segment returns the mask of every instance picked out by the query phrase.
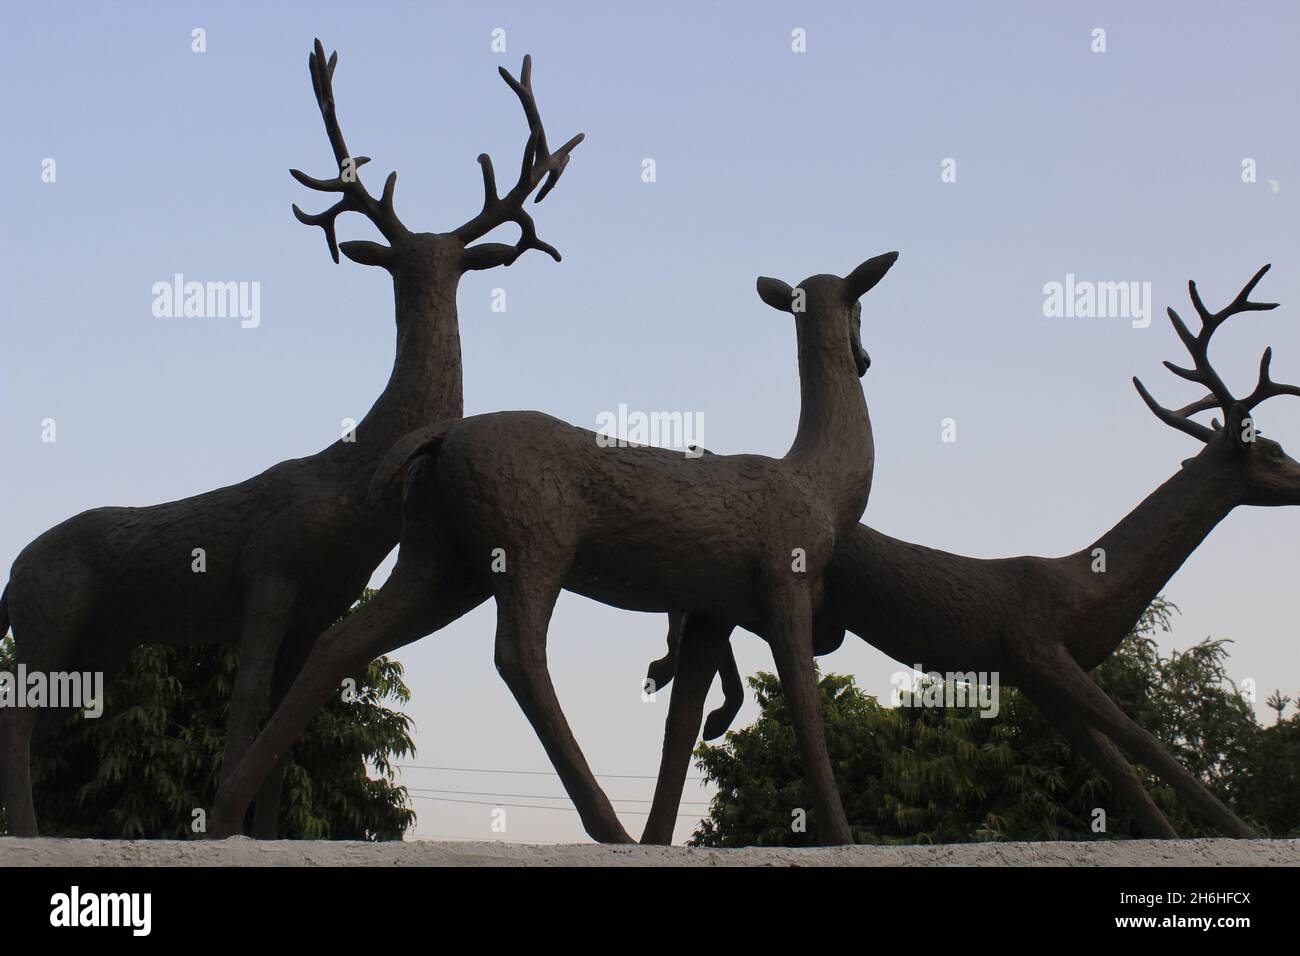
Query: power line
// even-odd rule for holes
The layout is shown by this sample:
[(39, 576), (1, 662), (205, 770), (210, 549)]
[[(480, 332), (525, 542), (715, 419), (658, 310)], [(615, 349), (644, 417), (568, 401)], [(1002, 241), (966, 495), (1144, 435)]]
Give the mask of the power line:
[[(522, 794), (485, 791), (470, 791), (454, 789), (420, 788), (407, 787), (408, 792), (419, 793), (458, 794), (464, 795), (505, 797), (528, 799), (570, 800), (569, 795)], [(609, 798), (614, 802), (631, 802), (649, 804), (651, 800), (632, 798)], [(678, 801), (683, 804), (709, 806), (709, 801)]]
[(538, 845), (543, 846), (551, 846), (572, 845), (557, 841), (543, 841), (531, 840), (521, 843), (498, 838), (486, 839), (463, 836), (441, 835), (434, 834), (428, 835), (417, 835), (409, 837), (404, 837), (402, 842), (406, 844), (425, 842), (483, 843), (498, 844), (505, 847), (513, 847)]
[[(463, 800), (444, 797), (433, 797), (418, 795), (414, 795), (410, 798), (431, 801), (494, 807), (524, 808), (559, 811), (578, 813), (575, 807), (532, 805)], [(700, 815), (678, 813), (675, 817), (695, 820), (700, 819)], [(625, 810), (619, 812), (634, 815), (649, 815), (649, 811)]]
[[(395, 767), (404, 770), (450, 770), (463, 774), (519, 774), (528, 777), (560, 777), (554, 770), (490, 770), (483, 767), (437, 767), (421, 765), (421, 763), (393, 763)], [(594, 774), (594, 777), (605, 777), (618, 780), (658, 780), (655, 774)], [(703, 777), (685, 777), (689, 780), (703, 780)]]

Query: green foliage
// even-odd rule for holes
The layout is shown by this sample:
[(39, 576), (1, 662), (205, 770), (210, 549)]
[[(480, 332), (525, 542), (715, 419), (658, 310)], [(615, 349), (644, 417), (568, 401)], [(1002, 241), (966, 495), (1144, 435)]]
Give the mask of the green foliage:
[[(238, 644), (190, 647), (141, 645), (106, 690), (103, 715), (87, 720), (79, 711), (33, 753), (32, 770), (36, 808), (43, 835), (106, 838), (192, 838), (192, 811), (211, 807), (216, 792), (225, 740), (224, 732), (239, 655)], [(403, 705), (411, 699), (398, 662), (380, 657), (355, 676), (356, 698), (347, 702), (336, 696), (313, 720), (289, 757), (281, 800), (280, 832), (293, 839), (399, 840), (415, 820), (404, 788), (395, 784), (391, 760), (415, 753), (408, 718), (387, 704)], [(12, 642), (0, 642), (0, 670), (12, 670)], [(367, 762), (379, 773), (375, 780), (367, 774)], [(352, 611), (375, 593), (368, 589)]]
[[(830, 755), (856, 841), (866, 843), (895, 843), (1116, 838), (1141, 835), (1136, 820), (1112, 795), (1109, 785), (1071, 748), (1021, 692), (999, 687), (999, 712), (986, 718), (974, 707), (886, 707), (856, 687), (851, 676), (821, 675), (819, 685)], [(1169, 631), (1172, 605), (1158, 598), (1116, 652), (1091, 675), (1125, 712), (1167, 744), (1176, 758), (1241, 815), (1272, 834), (1294, 833), (1300, 824), (1300, 716), (1264, 729), (1226, 674), (1227, 641), (1208, 640), (1165, 658), (1159, 654), (1153, 634)], [(810, 794), (804, 783), (791, 720), (776, 676), (762, 672), (748, 680), (762, 711), (752, 726), (729, 734), (721, 746), (702, 745), (696, 752), (697, 765), (718, 788), (708, 815), (691, 840), (700, 846), (813, 845), (817, 827)], [(1174, 793), (1137, 767), (1152, 796), (1184, 837), (1212, 833), (1184, 809)], [(1106, 810), (1106, 833), (1093, 833), (1093, 809)], [(808, 809), (804, 833), (792, 827), (794, 808)]]
[(1300, 837), (1300, 722), (1300, 711), (1293, 713), (1289, 719), (1282, 719), (1280, 710), (1277, 722), (1262, 729), (1248, 755), (1237, 790), (1239, 811), (1247, 819), (1262, 823), (1273, 836)]

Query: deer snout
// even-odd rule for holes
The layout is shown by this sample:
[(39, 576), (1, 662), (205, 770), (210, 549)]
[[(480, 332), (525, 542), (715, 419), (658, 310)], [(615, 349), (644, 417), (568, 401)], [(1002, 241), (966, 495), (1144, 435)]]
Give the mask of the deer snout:
[(859, 377), (863, 377), (871, 365), (871, 358), (861, 344), (861, 305), (855, 305), (850, 325), (850, 345)]
[(869, 368), (871, 363), (870, 355), (858, 344), (854, 351), (855, 364), (860, 378), (864, 376)]

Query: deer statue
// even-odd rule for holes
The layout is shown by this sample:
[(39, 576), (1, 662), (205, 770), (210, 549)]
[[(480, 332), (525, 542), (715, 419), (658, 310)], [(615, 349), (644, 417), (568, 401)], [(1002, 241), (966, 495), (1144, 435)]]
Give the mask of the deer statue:
[(828, 761), (812, 669), (813, 615), (821, 603), (822, 577), (838, 537), (853, 527), (867, 503), (874, 456), (867, 407), (858, 380), (870, 362), (860, 343), (860, 298), (881, 279), (898, 257), (891, 252), (866, 261), (844, 278), (818, 274), (794, 289), (777, 279), (758, 279), (758, 293), (767, 304), (796, 316), (801, 409), (796, 439), (782, 460), (752, 455), (690, 457), (653, 447), (603, 447), (596, 434), (535, 412), (503, 412), (430, 426), (417, 446), (397, 445), (374, 476), (379, 490), (405, 470), (403, 529), (398, 561), (390, 579), (368, 604), (320, 637), (298, 679), (239, 767), (223, 784), (216, 803), (214, 836), (232, 835), (262, 776), (272, 767), (354, 664), (408, 643), (458, 617), (466, 604), (494, 596), (497, 603), (496, 666), (540, 738), (591, 837), (602, 842), (631, 842), (576, 743), (559, 704), (547, 669), (546, 646), (550, 616), (561, 588), (630, 610), (684, 612), (691, 638), (723, 654), (731, 627), (739, 623), (768, 637), (789, 699), (824, 841), (853, 842)]
[[(1192, 282), (1188, 289), (1201, 326), (1195, 335), (1172, 308), (1167, 314), (1192, 359), (1191, 369), (1164, 363), (1176, 375), (1209, 389), (1205, 396), (1175, 411), (1160, 406), (1136, 377), (1133, 384), (1158, 419), (1204, 443), (1203, 449), (1108, 532), (1081, 551), (1060, 558), (1024, 557), (990, 560), (955, 555), (899, 540), (860, 525), (843, 538), (826, 573), (825, 616), (900, 662), (942, 672), (1000, 672), (1001, 685), (1016, 685), (1108, 782), (1152, 837), (1174, 838), (1178, 834), (1152, 800), (1120, 748), (1164, 780), (1190, 807), (1224, 834), (1243, 838), (1257, 835), (1170, 755), (1162, 743), (1127, 716), (1086, 674), (1113, 653), (1145, 609), (1202, 540), (1236, 505), (1300, 506), (1300, 464), (1256, 430), (1252, 413), (1263, 400), (1280, 395), (1300, 396), (1300, 387), (1275, 383), (1270, 379), (1271, 348), (1263, 352), (1256, 389), (1239, 401), (1211, 365), (1207, 350), (1212, 334), (1233, 314), (1277, 308), (1248, 298), (1269, 268), (1266, 264), (1226, 308), (1210, 313)], [(689, 653), (691, 637), (678, 619), (670, 622), (669, 655), (651, 665), (650, 675), (660, 687), (677, 674), (665, 735), (664, 759), (643, 841), (669, 843), (705, 698), (713, 675), (700, 653)], [(728, 646), (720, 669), (726, 700), (706, 721), (705, 739), (721, 736), (740, 708), (744, 687)], [(1226, 424), (1203, 425), (1191, 416), (1215, 408)], [(1104, 573), (1098, 573), (1097, 557), (1105, 558)]]
[[(529, 129), (519, 180), (504, 196), (498, 195), (491, 159), (479, 155), (485, 196), (481, 211), (459, 228), (442, 234), (409, 232), (392, 205), (397, 173), (390, 174), (377, 200), (356, 175), (369, 158), (349, 152), (336, 113), (332, 79), (337, 60), (316, 41), (309, 62), (312, 84), (339, 175), (321, 180), (291, 169), (293, 177), (310, 189), (338, 194), (338, 201), (319, 215), (292, 209), (302, 223), (322, 227), (331, 256), (384, 267), (393, 275), (397, 344), (393, 371), (382, 393), (351, 435), (313, 456), (285, 461), (241, 483), (177, 501), (144, 508), (103, 507), (77, 515), (39, 536), (18, 555), (0, 601), (0, 636), (12, 622), (18, 660), (31, 671), (88, 670), (110, 673), (141, 643), (198, 644), (240, 640), (240, 662), (231, 702), (222, 773), (234, 768), (254, 737), (269, 701), (284, 695), (314, 639), (358, 597), (376, 566), (397, 543), (401, 524), (401, 498), (367, 499), (372, 473), (396, 440), (421, 424), (462, 416), (462, 370), (455, 291), (464, 272), (511, 264), (525, 251), (536, 248), (560, 260), (556, 249), (540, 240), (524, 202), (539, 187), (538, 202), (555, 186), (582, 134), (550, 152), (532, 89), (530, 58), (525, 57), (519, 79), (499, 70), (522, 104)], [(15, 835), (37, 834), (30, 782), (29, 756), (36, 711), (5, 707), (0, 712), (0, 788)], [(336, 242), (335, 221), (346, 211), (365, 215), (387, 242)], [(254, 832), (274, 837), (282, 764), (259, 797)], [(476, 241), (507, 222), (520, 226), (515, 245)], [(43, 731), (69, 712), (46, 711)]]

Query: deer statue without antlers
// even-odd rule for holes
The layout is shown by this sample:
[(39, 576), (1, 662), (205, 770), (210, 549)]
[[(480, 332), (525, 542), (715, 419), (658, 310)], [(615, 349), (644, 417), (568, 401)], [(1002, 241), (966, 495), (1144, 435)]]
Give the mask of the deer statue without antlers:
[[(1254, 427), (1253, 410), (1266, 399), (1283, 395), (1300, 396), (1300, 387), (1270, 380), (1271, 347), (1262, 354), (1257, 387), (1243, 399), (1235, 398), (1208, 360), (1209, 339), (1228, 317), (1245, 312), (1274, 309), (1277, 304), (1250, 302), (1249, 296), (1269, 268), (1265, 265), (1226, 308), (1210, 313), (1192, 282), (1188, 288), (1201, 325), (1194, 335), (1173, 309), (1167, 310), (1173, 327), (1194, 360), (1191, 369), (1165, 363), (1176, 375), (1207, 388), (1209, 394), (1175, 411), (1160, 406), (1137, 378), (1133, 380), (1142, 398), (1159, 419), (1203, 442), (1205, 447), (1106, 534), (1079, 552), (1060, 558), (1022, 557), (994, 560), (963, 557), (904, 542), (859, 525), (843, 538), (826, 573), (825, 616), (900, 662), (942, 672), (1000, 672), (1002, 686), (1017, 685), (1107, 781), (1152, 837), (1178, 836), (1117, 746), (1158, 775), (1196, 812), (1223, 834), (1241, 838), (1258, 835), (1173, 758), (1160, 741), (1127, 716), (1086, 674), (1112, 653), (1160, 590), (1207, 535), (1236, 505), (1300, 506), (1300, 465)], [(678, 765), (662, 767), (647, 827), (647, 842), (668, 842), (712, 672), (687, 650), (690, 637), (676, 620), (670, 626), (668, 655), (650, 666), (660, 686), (678, 674), (670, 709), (681, 692), (684, 703), (670, 715), (664, 750), (678, 755)], [(727, 700), (706, 721), (705, 739), (719, 736), (737, 715), (743, 696), (743, 686), (729, 646), (720, 669)], [(1205, 426), (1191, 416), (1214, 408), (1223, 413), (1225, 425)], [(1106, 572), (1094, 572), (1100, 548)]]
[[(269, 701), (283, 696), (315, 639), (360, 594), (376, 566), (397, 542), (401, 524), (401, 499), (367, 497), (373, 472), (395, 442), (420, 424), (462, 416), (462, 372), (456, 300), (459, 279), (467, 271), (512, 264), (525, 250), (538, 249), (559, 260), (559, 252), (539, 238), (525, 202), (536, 189), (538, 202), (555, 186), (582, 134), (550, 152), (532, 89), (530, 58), (525, 57), (519, 79), (499, 70), (522, 104), (529, 128), (519, 180), (504, 196), (498, 195), (491, 159), (479, 155), (485, 196), (480, 213), (446, 234), (410, 232), (399, 220), (392, 205), (397, 173), (390, 174), (377, 200), (356, 175), (369, 158), (351, 156), (337, 118), (332, 80), (337, 60), (317, 40), (309, 60), (310, 76), (339, 174), (322, 180), (291, 169), (293, 177), (311, 189), (340, 195), (328, 210), (312, 215), (292, 207), (299, 221), (323, 228), (331, 256), (386, 268), (393, 276), (397, 335), (394, 369), (381, 395), (350, 436), (313, 456), (285, 461), (244, 482), (186, 499), (145, 508), (101, 508), (81, 513), (39, 536), (17, 557), (0, 601), (0, 636), (12, 622), (18, 660), (31, 671), (86, 670), (112, 672), (137, 644), (241, 642), (240, 663), (232, 697), (222, 772), (228, 774), (251, 743)], [(30, 782), (29, 753), (37, 713), (29, 709), (4, 708), (0, 714), (0, 788), (15, 835), (37, 834)], [(336, 242), (335, 221), (346, 211), (364, 214), (388, 242)], [(274, 837), (283, 763), (258, 798), (254, 832)], [(505, 222), (520, 226), (515, 245), (477, 241)], [(65, 712), (46, 711), (37, 730), (47, 732)], [(207, 570), (194, 572), (192, 549), (203, 549)]]
[[(370, 602), (319, 639), (299, 678), (218, 797), (214, 836), (230, 835), (259, 782), (354, 664), (408, 643), (454, 619), (466, 603), (495, 596), (498, 616), (495, 651), (496, 665), (542, 742), (591, 837), (603, 842), (631, 842), (573, 738), (548, 674), (546, 648), (549, 619), (561, 588), (630, 610), (685, 612), (688, 641), (721, 655), (732, 626), (742, 625), (768, 637), (795, 719), (798, 744), (813, 792), (820, 836), (831, 843), (852, 842), (826, 751), (812, 669), (814, 614), (821, 602), (822, 578), (838, 537), (853, 527), (867, 503), (874, 457), (867, 407), (859, 380), (870, 362), (860, 343), (860, 298), (884, 276), (898, 255), (892, 252), (866, 261), (845, 278), (819, 274), (794, 289), (774, 278), (757, 280), (763, 301), (796, 316), (801, 409), (796, 439), (782, 460), (753, 455), (689, 457), (654, 447), (602, 447), (597, 435), (536, 412), (501, 412), (431, 426), (412, 450), (404, 439), (375, 474), (377, 489), (405, 470), (403, 529), (398, 561), (390, 579)], [(710, 676), (717, 661), (707, 656)]]

